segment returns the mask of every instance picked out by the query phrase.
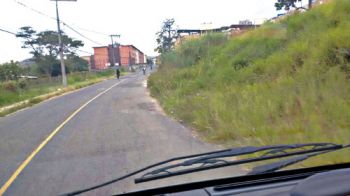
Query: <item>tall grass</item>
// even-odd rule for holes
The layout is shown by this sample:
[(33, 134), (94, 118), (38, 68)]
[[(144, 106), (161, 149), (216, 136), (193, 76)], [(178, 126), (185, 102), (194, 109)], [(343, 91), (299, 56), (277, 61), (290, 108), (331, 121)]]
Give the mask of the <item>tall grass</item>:
[[(162, 55), (160, 69), (150, 77), (149, 86), (153, 95), (159, 99), (166, 112), (194, 127), (204, 136), (211, 141), (228, 145), (261, 145), (285, 143), (324, 142), (350, 143), (350, 6), (350, 1), (344, 0), (337, 0), (332, 3), (320, 6), (308, 12), (295, 14), (290, 16), (278, 23), (266, 23), (260, 28), (228, 40), (224, 35), (208, 35), (198, 40), (191, 40), (185, 43), (174, 52)], [(347, 150), (346, 156), (332, 155), (325, 158), (315, 158), (313, 163), (329, 163), (349, 161), (350, 157)]]

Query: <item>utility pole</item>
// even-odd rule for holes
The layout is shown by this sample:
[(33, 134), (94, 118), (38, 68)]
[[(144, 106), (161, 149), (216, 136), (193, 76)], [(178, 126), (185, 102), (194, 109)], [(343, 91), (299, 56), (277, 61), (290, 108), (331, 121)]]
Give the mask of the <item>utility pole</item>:
[(111, 47), (112, 49), (111, 48), (112, 52), (112, 59), (111, 66), (115, 66), (115, 55), (113, 38), (114, 37), (120, 38), (120, 36), (121, 35), (117, 34), (112, 35), (114, 34), (110, 35), (111, 39), (111, 45), (112, 43)]
[(56, 4), (56, 14), (58, 33), (59, 49), (59, 53), (61, 65), (62, 83), (65, 88), (67, 85), (67, 80), (65, 66), (64, 61), (63, 50), (62, 33), (60, 27), (60, 22), (58, 8), (58, 1), (77, 1), (75, 0), (54, 0)]

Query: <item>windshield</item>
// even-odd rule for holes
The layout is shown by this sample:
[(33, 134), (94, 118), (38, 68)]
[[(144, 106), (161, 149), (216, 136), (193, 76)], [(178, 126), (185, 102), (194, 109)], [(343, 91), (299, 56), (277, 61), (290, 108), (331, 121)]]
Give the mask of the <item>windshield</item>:
[[(190, 1), (148, 0), (115, 1), (111, 0), (92, 1), (72, 0), (4, 0), (0, 8), (0, 125), (0, 195), (57, 195), (88, 188), (119, 178), (156, 163), (171, 159), (167, 164), (119, 181), (85, 193), (89, 195), (109, 195), (165, 186), (245, 175), (272, 172), (282, 168), (291, 169), (350, 162), (349, 144), (350, 136), (350, 0), (250, 0), (240, 1), (224, 0)], [(304, 155), (300, 157), (287, 157), (288, 155)], [(184, 160), (172, 158), (185, 156)], [(182, 173), (174, 175), (174, 171)]]

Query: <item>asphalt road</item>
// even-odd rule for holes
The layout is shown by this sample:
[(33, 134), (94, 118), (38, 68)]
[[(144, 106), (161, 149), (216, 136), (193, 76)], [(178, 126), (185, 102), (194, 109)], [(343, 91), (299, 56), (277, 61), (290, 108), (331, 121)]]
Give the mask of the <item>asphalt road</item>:
[[(145, 86), (146, 77), (139, 73), (126, 76), (120, 80), (112, 79), (94, 85), (41, 103), (34, 106), (0, 118), (0, 188), (4, 185), (23, 162), (51, 133), (79, 108), (100, 93), (111, 87), (111, 89), (93, 100), (72, 117), (30, 161), (5, 192), (5, 195), (56, 195), (84, 188), (110, 180), (156, 162), (173, 157), (214, 150), (219, 147), (202, 142), (189, 130), (163, 113), (155, 101), (149, 95)], [(132, 178), (124, 180), (94, 191), (89, 192), (85, 195), (107, 195), (160, 186), (220, 177), (225, 177), (240, 174), (241, 170), (237, 168), (229, 168), (176, 177), (135, 185)]]

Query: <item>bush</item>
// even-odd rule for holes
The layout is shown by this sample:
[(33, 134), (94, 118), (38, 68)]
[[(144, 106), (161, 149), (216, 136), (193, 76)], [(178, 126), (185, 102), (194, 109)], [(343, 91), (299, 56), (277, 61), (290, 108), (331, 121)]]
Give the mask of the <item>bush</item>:
[(17, 92), (17, 85), (15, 81), (10, 81), (2, 83), (2, 88), (7, 91), (12, 92)]
[(16, 62), (10, 61), (12, 62), (1, 64), (0, 65), (0, 82), (2, 81), (17, 80), (19, 77), (22, 71), (17, 62)]
[(88, 71), (88, 66), (89, 66), (87, 61), (83, 59), (78, 56), (73, 55), (69, 55), (66, 61), (66, 64), (68, 68), (71, 72), (75, 72)]
[(28, 85), (27, 81), (24, 79), (22, 79), (18, 81), (17, 86), (21, 89), (27, 89)]

